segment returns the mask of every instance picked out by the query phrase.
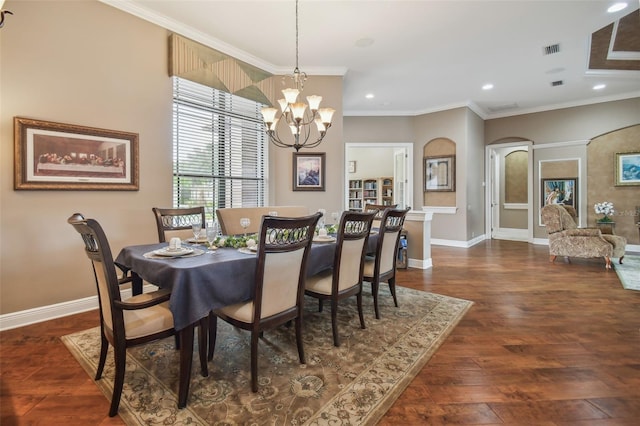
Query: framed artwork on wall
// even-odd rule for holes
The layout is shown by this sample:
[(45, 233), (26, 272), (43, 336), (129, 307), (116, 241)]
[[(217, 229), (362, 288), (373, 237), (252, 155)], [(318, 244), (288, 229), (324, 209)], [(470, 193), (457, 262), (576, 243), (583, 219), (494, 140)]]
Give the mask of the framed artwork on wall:
[(577, 192), (577, 178), (543, 178), (541, 181), (541, 207), (550, 204), (561, 204), (573, 207), (578, 215), (579, 212), (577, 202), (578, 197)]
[(629, 152), (625, 153), (615, 153), (615, 186), (629, 186), (640, 185), (640, 152)]
[(436, 191), (451, 192), (455, 192), (455, 156), (433, 156), (424, 158), (424, 191), (429, 192)]
[(139, 134), (126, 132), (45, 121), (14, 116), (14, 189), (19, 190), (139, 190), (138, 151)]
[(293, 154), (293, 191), (325, 191), (325, 153), (299, 153), (297, 152)]

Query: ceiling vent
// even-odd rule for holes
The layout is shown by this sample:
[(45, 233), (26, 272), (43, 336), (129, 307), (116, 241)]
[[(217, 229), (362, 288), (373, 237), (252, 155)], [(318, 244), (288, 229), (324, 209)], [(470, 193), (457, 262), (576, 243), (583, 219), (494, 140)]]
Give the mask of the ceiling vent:
[(559, 52), (560, 50), (560, 45), (558, 44), (552, 44), (554, 45), (549, 45), (544, 47), (543, 50), (543, 54), (546, 55), (554, 54)]
[(563, 80), (558, 80), (556, 81), (552, 81), (551, 84), (552, 87), (558, 86), (562, 86), (564, 84)]

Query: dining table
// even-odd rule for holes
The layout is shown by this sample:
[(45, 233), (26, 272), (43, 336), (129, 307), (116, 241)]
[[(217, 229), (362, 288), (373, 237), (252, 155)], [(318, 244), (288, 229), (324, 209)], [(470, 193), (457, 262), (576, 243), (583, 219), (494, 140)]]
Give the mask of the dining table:
[[(131, 272), (133, 288), (141, 289), (143, 280), (162, 288), (171, 290), (169, 307), (173, 315), (175, 329), (179, 337), (180, 351), (180, 364), (178, 400), (178, 407), (183, 409), (187, 405), (193, 354), (194, 329), (202, 319), (206, 318), (211, 311), (230, 305), (251, 300), (253, 296), (257, 258), (257, 254), (245, 248), (221, 247), (211, 251), (205, 245), (182, 243), (182, 247), (193, 249), (190, 254), (173, 257), (157, 255), (158, 250), (167, 249), (167, 242), (126, 246), (121, 250), (115, 260), (116, 264), (124, 270)], [(321, 271), (332, 267), (336, 248), (335, 239), (312, 243), (307, 262), (307, 276), (311, 276)], [(374, 251), (377, 243), (377, 231), (372, 231), (368, 240), (368, 252)], [(203, 368), (203, 376), (208, 375), (205, 364)]]

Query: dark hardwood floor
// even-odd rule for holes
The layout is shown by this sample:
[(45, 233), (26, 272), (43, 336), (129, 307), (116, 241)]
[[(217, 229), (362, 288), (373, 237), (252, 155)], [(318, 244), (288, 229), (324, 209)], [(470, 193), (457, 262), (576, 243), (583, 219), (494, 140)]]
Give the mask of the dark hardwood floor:
[[(498, 425), (638, 425), (640, 420), (640, 292), (623, 289), (614, 271), (605, 271), (603, 259), (573, 259), (570, 265), (558, 259), (554, 265), (548, 264), (548, 247), (508, 241), (487, 241), (468, 249), (432, 246), (433, 268), (426, 270), (399, 270), (398, 284), (404, 286), (474, 301), (474, 305), (446, 341), (382, 419), (381, 425), (493, 424)], [(96, 325), (98, 321), (97, 310), (0, 333), (1, 425), (97, 425), (122, 424), (120, 417), (108, 418), (108, 401), (60, 341), (60, 336)]]

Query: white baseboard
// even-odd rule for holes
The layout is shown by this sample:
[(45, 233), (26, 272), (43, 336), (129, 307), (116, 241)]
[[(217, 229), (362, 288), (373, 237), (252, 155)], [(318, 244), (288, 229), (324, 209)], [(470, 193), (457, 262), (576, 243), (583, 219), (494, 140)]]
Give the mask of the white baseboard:
[(409, 258), (408, 261), (408, 267), (420, 269), (428, 269), (432, 267), (433, 266), (431, 258), (425, 259), (413, 259)]
[[(92, 310), (98, 309), (98, 295), (90, 297), (26, 310), (0, 315), (0, 331), (2, 331), (29, 325)], [(126, 298), (131, 297), (131, 288), (121, 290), (122, 298)], [(157, 287), (150, 285), (145, 285), (143, 291), (147, 292), (157, 290)]]
[(503, 228), (499, 228), (493, 231), (494, 238), (506, 240), (528, 242), (529, 240), (528, 231), (529, 230), (525, 229)]
[(450, 240), (442, 239), (437, 239), (431, 238), (431, 245), (440, 245), (453, 247), (468, 248), (485, 240), (487, 236), (483, 235), (479, 235), (481, 236), (476, 237), (471, 240), (467, 241)]

